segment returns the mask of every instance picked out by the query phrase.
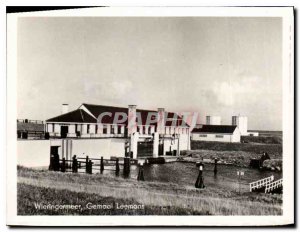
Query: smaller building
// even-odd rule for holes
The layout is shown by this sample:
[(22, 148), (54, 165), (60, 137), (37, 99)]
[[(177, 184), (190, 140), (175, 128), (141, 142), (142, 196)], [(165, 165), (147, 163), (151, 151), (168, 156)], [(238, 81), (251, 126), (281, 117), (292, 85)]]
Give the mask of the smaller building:
[(208, 141), (227, 142), (240, 142), (241, 138), (241, 135), (239, 130), (237, 126), (227, 125), (202, 125), (193, 129), (191, 133), (191, 140), (196, 141)]
[(249, 131), (248, 132), (248, 136), (257, 137), (259, 136), (259, 132)]
[(45, 124), (40, 120), (35, 120), (21, 119), (17, 119), (17, 138), (20, 139), (42, 139), (44, 138), (45, 130)]

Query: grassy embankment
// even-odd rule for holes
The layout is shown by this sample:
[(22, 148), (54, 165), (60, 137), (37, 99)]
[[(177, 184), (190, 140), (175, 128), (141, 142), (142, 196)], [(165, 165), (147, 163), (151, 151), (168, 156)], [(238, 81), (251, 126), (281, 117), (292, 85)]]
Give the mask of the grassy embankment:
[[(249, 165), (251, 158), (260, 158), (263, 152), (267, 152), (272, 160), (277, 160), (276, 164), (282, 160), (282, 143), (266, 143), (273, 140), (266, 137), (247, 137), (249, 143), (232, 143), (214, 142), (192, 141), (191, 144), (191, 151), (183, 151), (184, 160), (189, 161), (195, 161), (200, 159), (198, 158), (203, 158), (207, 162), (213, 162), (213, 158), (219, 158), (219, 163), (232, 164), (245, 167)], [(250, 140), (255, 140), (255, 142), (250, 142)]]
[[(280, 215), (282, 212), (281, 208), (282, 200), (281, 195), (268, 195), (256, 193), (244, 193), (240, 195), (236, 192), (218, 188), (208, 187), (203, 190), (196, 189), (190, 186), (184, 186), (170, 183), (152, 182), (140, 182), (130, 179), (124, 179), (121, 177), (110, 177), (97, 174), (91, 175), (53, 172), (40, 170), (35, 170), (19, 167), (18, 170), (18, 215), (51, 215), (55, 214), (64, 215), (76, 214), (85, 215), (152, 215)], [(121, 210), (114, 207), (110, 210), (96, 209), (98, 210), (90, 210), (84, 207), (89, 202), (96, 204), (143, 204), (145, 209), (133, 209)], [(82, 205), (82, 210), (60, 210), (56, 211), (47, 209), (39, 210), (35, 208), (34, 203), (43, 204), (63, 205), (68, 204), (77, 204)]]

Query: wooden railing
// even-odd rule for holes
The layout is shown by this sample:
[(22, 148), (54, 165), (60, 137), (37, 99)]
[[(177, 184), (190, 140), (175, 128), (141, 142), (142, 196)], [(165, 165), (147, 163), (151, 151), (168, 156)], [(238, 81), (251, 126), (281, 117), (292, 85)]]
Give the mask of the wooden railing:
[(273, 182), (266, 185), (265, 192), (266, 193), (272, 192), (274, 190), (282, 187), (283, 185), (283, 179), (279, 179), (279, 180)]
[(250, 191), (251, 193), (254, 189), (258, 189), (264, 187), (268, 184), (272, 182), (274, 180), (274, 176), (272, 174), (272, 176), (256, 181), (249, 184), (250, 186)]
[(58, 155), (52, 155), (50, 161), (49, 170), (65, 172), (82, 173), (92, 174), (93, 173), (98, 172), (102, 173), (105, 170), (115, 171), (117, 175), (120, 170), (120, 166), (122, 166), (123, 172), (124, 175), (128, 175), (130, 171), (130, 165), (137, 165), (137, 160), (129, 158), (118, 158), (104, 159), (102, 156), (101, 159), (93, 158), (85, 157), (87, 158), (78, 158), (75, 156), (70, 160), (64, 159), (59, 159)]
[(40, 124), (44, 124), (42, 120), (35, 120), (21, 119), (17, 119), (17, 122), (20, 123), (25, 123)]

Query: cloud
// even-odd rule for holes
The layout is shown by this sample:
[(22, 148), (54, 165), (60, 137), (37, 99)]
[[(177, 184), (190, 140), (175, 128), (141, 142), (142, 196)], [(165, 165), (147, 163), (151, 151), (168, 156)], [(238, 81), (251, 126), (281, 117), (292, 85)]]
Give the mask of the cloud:
[(127, 80), (121, 80), (117, 81), (111, 81), (113, 82), (109, 83), (108, 88), (109, 91), (108, 92), (112, 94), (113, 97), (118, 99), (123, 98), (128, 95), (130, 94), (130, 93), (133, 89), (133, 85), (131, 81)]
[(230, 78), (228, 81), (216, 82), (213, 83), (213, 93), (216, 97), (217, 100), (220, 105), (229, 106), (234, 106), (237, 102), (241, 102), (241, 100), (245, 100), (250, 95), (259, 95), (260, 93), (260, 88), (258, 88), (259, 80), (261, 78), (257, 76), (250, 73), (244, 72), (240, 72), (233, 78), (231, 78), (235, 81), (230, 81)]
[(234, 103), (234, 87), (230, 84), (227, 82), (222, 82), (220, 83), (215, 83), (213, 88), (213, 92), (215, 95), (218, 102), (223, 105), (228, 106), (232, 106)]

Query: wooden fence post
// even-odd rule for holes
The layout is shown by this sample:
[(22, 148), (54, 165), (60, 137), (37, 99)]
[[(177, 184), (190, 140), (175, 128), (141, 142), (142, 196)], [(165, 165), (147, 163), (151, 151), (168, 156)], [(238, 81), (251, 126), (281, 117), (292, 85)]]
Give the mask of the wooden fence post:
[(66, 162), (65, 158), (62, 159), (61, 172), (65, 172), (66, 170)]
[(100, 170), (102, 174), (104, 170), (104, 163), (103, 156), (101, 156), (100, 165)]
[(214, 167), (214, 175), (218, 174), (217, 173), (217, 158), (215, 158), (214, 163), (215, 164)]
[(130, 158), (126, 158), (128, 157), (124, 158), (124, 165), (123, 172), (124, 176), (128, 176), (130, 172)]
[(72, 171), (73, 173), (77, 173), (78, 171), (78, 162), (76, 156), (76, 155), (73, 156), (72, 165)]
[(88, 174), (92, 174), (92, 164), (93, 164), (91, 160), (89, 160), (88, 163)]
[(89, 168), (88, 170), (89, 164), (89, 158), (90, 157), (86, 156), (86, 163), (85, 161), (86, 165), (86, 169), (85, 167), (86, 171), (86, 173), (89, 173)]
[(119, 158), (116, 158), (116, 174), (118, 175), (120, 170), (119, 163)]

